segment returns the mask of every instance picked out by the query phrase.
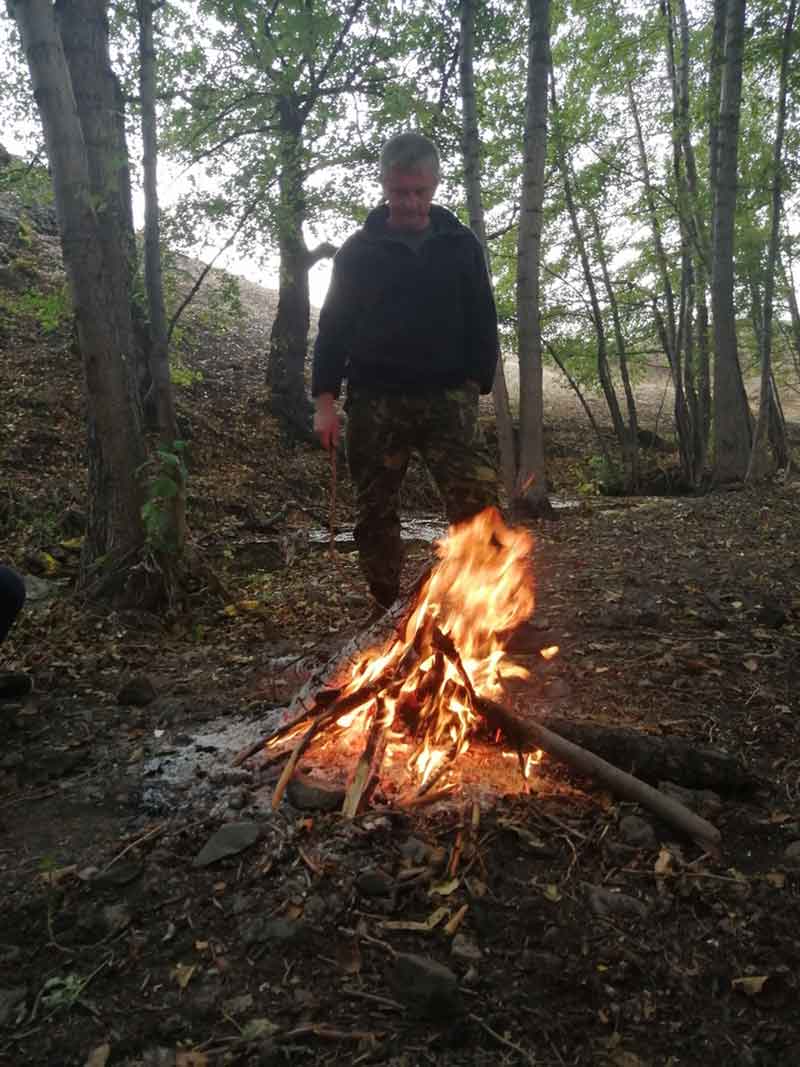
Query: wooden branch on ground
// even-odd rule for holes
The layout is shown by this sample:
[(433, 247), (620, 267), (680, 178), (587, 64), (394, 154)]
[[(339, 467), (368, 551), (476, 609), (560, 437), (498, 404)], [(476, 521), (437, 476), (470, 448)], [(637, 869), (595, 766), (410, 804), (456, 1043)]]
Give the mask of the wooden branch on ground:
[(640, 804), (672, 826), (691, 837), (705, 850), (716, 855), (719, 851), (721, 836), (716, 827), (691, 811), (684, 805), (561, 736), (537, 722), (520, 720), (504, 707), (488, 699), (480, 699), (479, 704), (480, 710), (492, 725), (500, 728), (511, 743), (525, 749), (540, 748), (561, 761), (600, 782), (616, 795)]
[(607, 725), (587, 720), (573, 720), (547, 715), (542, 720), (543, 725), (561, 736), (651, 783), (669, 781), (694, 789), (714, 789), (727, 790), (750, 789), (756, 785), (756, 778), (736, 756), (720, 749), (698, 744), (687, 738), (676, 736), (658, 736), (634, 729)]

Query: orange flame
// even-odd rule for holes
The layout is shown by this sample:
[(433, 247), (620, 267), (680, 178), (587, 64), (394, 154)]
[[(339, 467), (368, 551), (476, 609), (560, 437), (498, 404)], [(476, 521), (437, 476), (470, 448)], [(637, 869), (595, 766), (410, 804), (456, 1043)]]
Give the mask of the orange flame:
[(532, 536), (525, 530), (507, 528), (496, 508), (488, 508), (467, 522), (451, 527), (446, 538), (436, 544), (438, 560), (422, 587), (401, 633), (380, 648), (368, 651), (357, 659), (343, 697), (371, 685), (371, 693), (352, 715), (337, 720), (344, 727), (365, 711), (364, 728), (375, 709), (374, 688), (377, 684), (382, 700), (391, 702), (392, 712), (415, 723), (415, 741), (408, 763), (424, 785), (432, 782), (445, 761), (464, 752), (480, 715), (474, 703), (481, 697), (499, 698), (504, 677), (527, 677), (528, 671), (508, 660), (501, 638), (531, 616), (534, 607), (533, 578), (531, 566)]

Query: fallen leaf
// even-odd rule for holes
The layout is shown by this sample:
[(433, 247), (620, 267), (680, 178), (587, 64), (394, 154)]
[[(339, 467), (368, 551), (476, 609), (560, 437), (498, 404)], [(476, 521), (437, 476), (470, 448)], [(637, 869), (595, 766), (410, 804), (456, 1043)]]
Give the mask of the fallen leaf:
[(557, 902), (562, 899), (562, 895), (555, 884), (548, 884), (543, 891), (543, 894), (546, 899), (552, 902)]
[(278, 1031), (279, 1027), (274, 1024), (267, 1018), (256, 1018), (247, 1023), (242, 1030), (242, 1038), (246, 1041), (255, 1041), (270, 1036)]
[(669, 849), (662, 847), (654, 866), (654, 872), (658, 875), (665, 875), (674, 872), (674, 858)]
[(187, 965), (178, 962), (173, 969), (172, 973), (181, 989), (186, 989), (197, 967), (197, 964)]
[(429, 896), (435, 895), (444, 896), (449, 896), (458, 888), (461, 883), (460, 878), (455, 878), (445, 882), (432, 885), (428, 892)]
[(467, 913), (469, 905), (465, 904), (461, 906), (447, 923), (444, 928), (444, 933), (448, 936), (452, 936), (455, 934), (464, 918)]
[(222, 1006), (224, 1011), (228, 1014), (232, 1016), (240, 1015), (249, 1010), (253, 1007), (253, 998), (252, 994), (247, 993), (224, 1000)]
[(338, 968), (345, 974), (354, 975), (360, 973), (362, 964), (360, 948), (358, 942), (355, 938), (348, 938), (341, 941), (337, 944), (336, 959)]
[(743, 660), (743, 666), (750, 672), (754, 672), (759, 669), (759, 665), (758, 661), (751, 657), (747, 659)]
[(111, 1052), (111, 1045), (107, 1043), (97, 1047), (90, 1053), (86, 1062), (85, 1067), (105, 1067)]
[(732, 984), (733, 988), (749, 996), (753, 996), (762, 992), (764, 986), (770, 976), (764, 975), (758, 976), (746, 976), (733, 979)]
[(204, 1052), (182, 1049), (176, 1049), (175, 1067), (207, 1067), (208, 1059)]
[(782, 889), (785, 887), (786, 877), (785, 873), (776, 871), (772, 871), (767, 873), (765, 877), (766, 882), (775, 888)]
[(430, 932), (450, 913), (448, 907), (442, 906), (431, 913), (427, 920), (423, 921), (385, 921), (380, 924), (383, 929), (388, 930), (416, 932)]
[(77, 865), (73, 864), (65, 867), (49, 869), (41, 872), (39, 876), (44, 883), (50, 885), (58, 885), (61, 881), (70, 876), (77, 873)]

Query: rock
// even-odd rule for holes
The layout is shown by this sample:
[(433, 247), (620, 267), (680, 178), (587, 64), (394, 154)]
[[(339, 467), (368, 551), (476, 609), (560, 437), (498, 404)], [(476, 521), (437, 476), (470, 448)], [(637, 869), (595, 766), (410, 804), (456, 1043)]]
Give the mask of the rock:
[(253, 822), (232, 822), (224, 825), (212, 835), (195, 858), (193, 862), (194, 866), (199, 867), (207, 866), (223, 858), (238, 854), (254, 844), (260, 835), (260, 825)]
[(55, 582), (29, 574), (23, 574), (26, 590), (26, 606), (33, 604), (46, 602), (56, 597), (59, 592), (59, 584)]
[(716, 793), (707, 789), (693, 790), (668, 781), (658, 783), (658, 790), (683, 804), (691, 810), (705, 817), (712, 816), (719, 812), (722, 806), (721, 797)]
[(366, 896), (385, 896), (391, 894), (395, 886), (395, 880), (386, 872), (379, 868), (371, 868), (361, 872), (356, 879), (356, 886), (359, 892)]
[(19, 1006), (23, 1004), (27, 995), (27, 987), (23, 986), (18, 986), (5, 989), (0, 989), (0, 1026), (4, 1026), (14, 1017), (15, 1011)]
[(629, 815), (620, 820), (619, 827), (620, 835), (626, 844), (636, 848), (653, 848), (657, 846), (657, 839), (652, 825), (644, 819), (635, 815)]
[(387, 974), (388, 982), (397, 998), (406, 1005), (412, 1013), (424, 1018), (439, 1019), (463, 1013), (463, 1006), (456, 976), (450, 969), (432, 959), (412, 954), (397, 954)]
[(117, 700), (120, 705), (143, 707), (149, 705), (156, 697), (156, 690), (151, 680), (145, 675), (137, 675), (125, 683), (117, 695)]
[(240, 925), (239, 931), (242, 942), (246, 945), (250, 945), (273, 942), (278, 944), (287, 945), (296, 941), (302, 937), (305, 931), (303, 926), (299, 921), (282, 918), (268, 918), (260, 916), (252, 920), (245, 922)]
[(603, 918), (618, 918), (645, 919), (649, 913), (648, 907), (636, 898), (601, 887), (591, 886), (587, 888), (587, 896), (590, 909), (597, 916)]
[(118, 888), (128, 885), (140, 876), (144, 869), (144, 864), (139, 859), (127, 857), (113, 864), (107, 869), (98, 871), (91, 879), (91, 885), (101, 888)]
[(433, 845), (414, 837), (409, 837), (406, 841), (399, 843), (400, 854), (413, 865), (419, 865), (423, 864), (438, 865), (444, 862), (446, 855), (445, 849), (441, 846)]
[(784, 853), (784, 859), (793, 866), (800, 867), (800, 841), (795, 841), (786, 846)]
[(341, 809), (346, 790), (332, 786), (306, 775), (292, 778), (288, 784), (286, 794), (291, 804), (300, 810), (321, 811), (329, 812)]
[(483, 953), (479, 946), (462, 933), (457, 933), (453, 939), (451, 950), (451, 955), (458, 959), (473, 962), (480, 961), (483, 957)]

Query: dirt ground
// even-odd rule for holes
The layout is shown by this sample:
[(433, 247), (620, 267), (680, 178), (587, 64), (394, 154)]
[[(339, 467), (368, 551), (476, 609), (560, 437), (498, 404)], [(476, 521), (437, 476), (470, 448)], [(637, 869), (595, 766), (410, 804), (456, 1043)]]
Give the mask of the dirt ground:
[[(220, 578), (221, 589), (199, 587), (171, 614), (111, 611), (80, 603), (73, 591), (84, 490), (79, 365), (65, 342), (16, 335), (0, 361), (3, 472), (0, 555), (32, 577), (29, 606), (0, 654), (0, 668), (29, 672), (33, 693), (0, 706), (0, 864), (5, 892), (0, 924), (0, 1063), (73, 1067), (247, 1064), (535, 1065), (787, 1065), (800, 1062), (800, 734), (797, 683), (800, 672), (800, 489), (796, 483), (699, 497), (622, 499), (580, 495), (595, 446), (568, 393), (548, 386), (547, 442), (557, 520), (532, 525), (537, 602), (532, 628), (561, 648), (515, 696), (522, 714), (549, 712), (725, 749), (746, 769), (749, 786), (733, 791), (712, 784), (683, 796), (722, 832), (721, 854), (713, 856), (657, 819), (545, 755), (526, 790), (512, 760), (500, 786), (477, 788), (475, 767), (498, 765), (499, 751), (484, 741), (448, 800), (415, 811), (381, 798), (355, 820), (289, 803), (270, 810), (275, 774), (253, 761), (234, 767), (237, 750), (266, 733), (309, 673), (357, 632), (369, 605), (344, 531), (351, 511), (347, 479), (340, 471), (336, 516), (344, 532), (335, 566), (325, 550), (331, 472), (319, 451), (287, 445), (265, 413), (260, 321), (250, 321), (185, 359), (203, 378), (178, 392), (189, 449), (192, 541)], [(410, 517), (435, 516), (435, 499), (417, 471), (405, 499)], [(408, 575), (431, 555), (419, 528), (409, 546)], [(668, 468), (669, 452), (650, 457)]]

